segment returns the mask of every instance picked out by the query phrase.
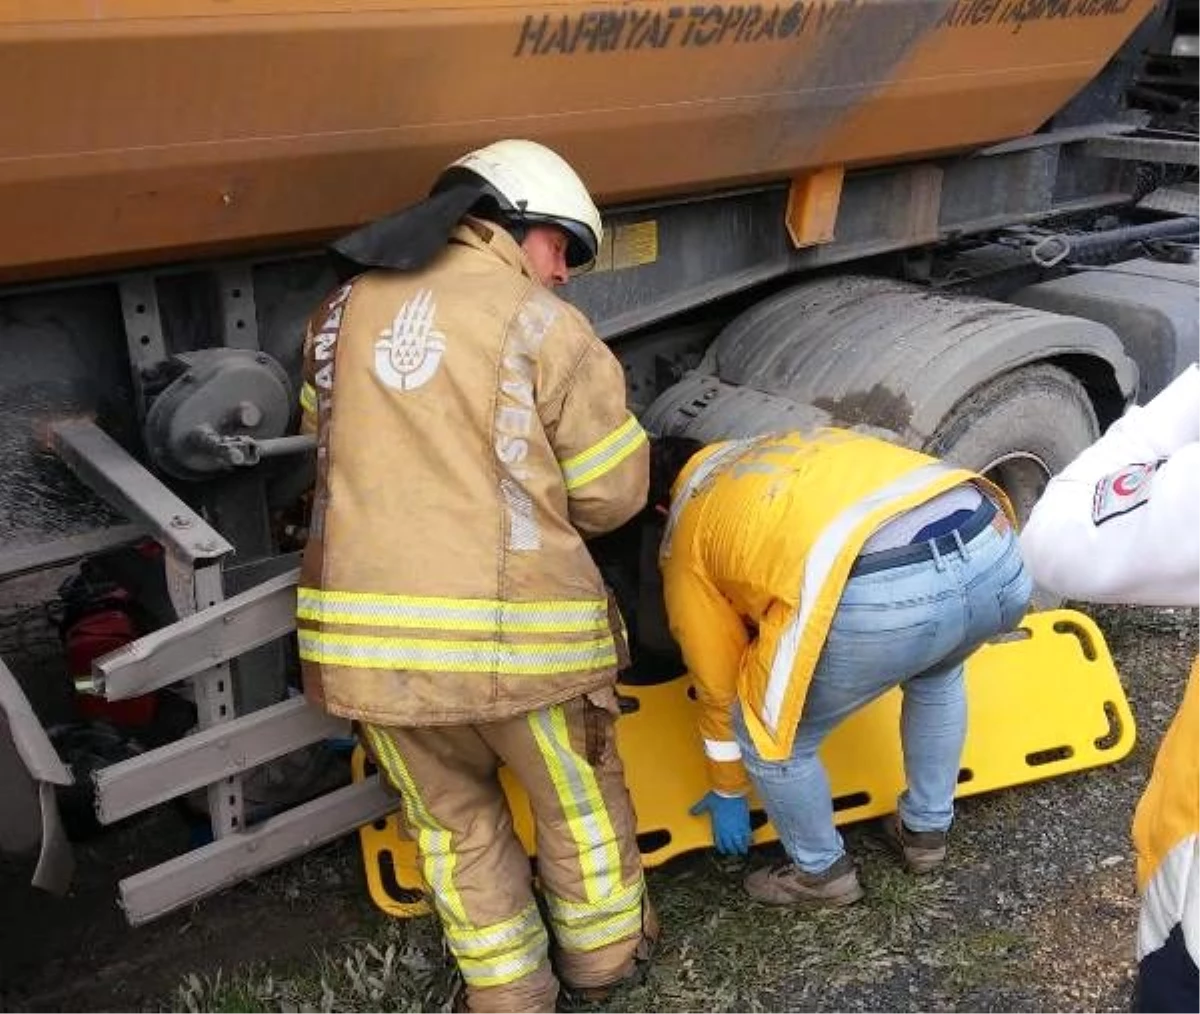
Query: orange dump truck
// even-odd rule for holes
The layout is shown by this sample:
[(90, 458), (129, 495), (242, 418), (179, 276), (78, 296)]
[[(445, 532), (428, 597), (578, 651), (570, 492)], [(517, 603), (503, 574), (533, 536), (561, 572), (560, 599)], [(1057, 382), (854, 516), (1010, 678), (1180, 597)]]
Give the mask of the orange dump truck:
[[(0, 579), (85, 562), (139, 604), (141, 638), (74, 675), (100, 701), (143, 700), (181, 686), (195, 719), (190, 733), (96, 771), (88, 791), (102, 825), (185, 795), (202, 798), (213, 841), (123, 882), (120, 898), (132, 922), (145, 921), (385, 814), (393, 801), (370, 781), (278, 798), (259, 774), (311, 753), (344, 730), (292, 695), (291, 613), (310, 441), (294, 432), (301, 323), (335, 281), (321, 246), (340, 233), (423, 196), (440, 167), (467, 150), (510, 135), (548, 142), (576, 165), (604, 207), (607, 234), (599, 263), (567, 289), (625, 363), (632, 403), (653, 428), (711, 439), (828, 419), (877, 427), (992, 475), (1026, 512), (1049, 477), (1135, 398), (1161, 388), (1195, 352), (1195, 7), (1140, 0), (786, 0), (761, 2), (396, 0), (0, 0), (0, 344), (7, 362), (0, 388), (7, 479), (0, 493)], [(39, 853), (38, 882), (61, 886), (71, 862), (54, 811), (55, 794), (75, 776), (32, 692), (0, 662), (0, 707), (10, 733), (0, 808), (38, 826), (10, 841)], [(671, 650), (652, 588), (635, 589), (627, 606), (643, 658)]]
[(1152, 9), (1152, 0), (806, 0), (763, 3), (682, 4), (355, 2), (244, 0), (44, 0), (0, 5), (1, 78), (8, 105), (0, 148), (0, 273), (17, 277), (58, 277), (103, 268), (141, 269), (187, 257), (238, 254), (315, 242), (423, 196), (438, 169), (464, 151), (503, 136), (532, 136), (565, 152), (604, 204), (651, 200), (787, 181), (818, 170), (853, 170), (939, 157), (1034, 133), (1091, 83)]

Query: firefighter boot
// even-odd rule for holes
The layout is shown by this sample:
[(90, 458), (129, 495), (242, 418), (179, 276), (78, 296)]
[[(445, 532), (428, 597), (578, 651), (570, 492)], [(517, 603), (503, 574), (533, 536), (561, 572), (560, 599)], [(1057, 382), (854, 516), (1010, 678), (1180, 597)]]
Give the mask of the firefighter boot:
[(660, 926), (652, 904), (647, 896), (643, 901), (642, 933), (620, 968), (612, 975), (597, 985), (582, 985), (568, 984), (565, 972), (559, 1010), (567, 1012), (586, 1009), (604, 1004), (616, 989), (623, 987), (640, 984), (647, 974), (660, 933)]
[(455, 992), (451, 1006), (452, 1011), (470, 1014), (483, 1014), (488, 1011), (497, 1014), (521, 1014), (526, 1011), (532, 1014), (551, 1014), (556, 1011), (556, 1001), (559, 991), (559, 984), (548, 963), (543, 963), (532, 973), (513, 982), (498, 986), (483, 987), (466, 985), (460, 982)]

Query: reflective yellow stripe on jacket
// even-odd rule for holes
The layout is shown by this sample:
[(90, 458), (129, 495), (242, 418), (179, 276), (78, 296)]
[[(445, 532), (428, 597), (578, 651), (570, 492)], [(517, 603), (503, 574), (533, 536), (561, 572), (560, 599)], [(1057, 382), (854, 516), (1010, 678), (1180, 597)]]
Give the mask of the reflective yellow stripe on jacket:
[(300, 588), (297, 597), (297, 619), (323, 623), (353, 626), (434, 628), (478, 632), (591, 633), (597, 635), (608, 631), (607, 604), (604, 600), (509, 602), (493, 600), (383, 594)]
[(617, 665), (617, 654), (611, 636), (576, 643), (542, 642), (512, 644), (488, 640), (464, 641), (343, 634), (303, 629), (297, 631), (301, 658), (306, 661), (358, 668), (412, 669), (434, 672), (471, 672), (528, 675), (584, 672)]
[(934, 460), (905, 472), (838, 512), (821, 530), (807, 554), (801, 584), (797, 592), (797, 606), (774, 647), (759, 709), (747, 713), (747, 726), (765, 758), (781, 761), (789, 754), (811, 679), (850, 567), (866, 537), (884, 521), (961, 482), (973, 480), (1006, 506), (1003, 494), (980, 477)]
[[(854, 545), (855, 554), (863, 539), (850, 537), (869, 520), (868, 532), (892, 504), (910, 497), (914, 494), (946, 483), (946, 476), (955, 474), (939, 462), (932, 462), (902, 475), (874, 493), (855, 502), (839, 514), (820, 532), (809, 553), (797, 599), (799, 604), (778, 642), (773, 656), (763, 702), (762, 721), (771, 734), (778, 736), (785, 697), (792, 683), (804, 633), (818, 603), (828, 608), (842, 592), (842, 584), (830, 587), (829, 578), (834, 566), (844, 554), (848, 543)], [(814, 651), (819, 654), (824, 634), (821, 630), (822, 638)]]
[(592, 446), (562, 462), (561, 468), (566, 488), (569, 493), (574, 491), (610, 472), (647, 440), (647, 436), (635, 417), (631, 413), (625, 422)]
[[(528, 675), (580, 672), (617, 665), (617, 656), (604, 600), (509, 602), (494, 600), (396, 595), (300, 588), (297, 597), (298, 641), (302, 660), (359, 668), (413, 669), (434, 672), (471, 672)], [(431, 636), (333, 631), (325, 627), (403, 628)], [(437, 637), (441, 632), (492, 635), (479, 638)], [(526, 640), (529, 635), (551, 635)], [(320, 624), (316, 630), (303, 624)]]

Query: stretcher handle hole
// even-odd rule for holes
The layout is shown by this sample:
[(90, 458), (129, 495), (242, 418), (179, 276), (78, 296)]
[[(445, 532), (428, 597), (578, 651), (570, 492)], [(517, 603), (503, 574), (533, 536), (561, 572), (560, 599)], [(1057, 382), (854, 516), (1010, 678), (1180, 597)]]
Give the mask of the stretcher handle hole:
[(750, 811), (750, 823), (752, 831), (756, 831), (768, 823), (769, 817), (764, 809), (754, 809)]
[(1088, 661), (1094, 661), (1099, 657), (1091, 632), (1076, 622), (1069, 620), (1059, 620), (1054, 623), (1053, 628), (1056, 633), (1073, 635), (1079, 641), (1082, 653)]
[(400, 883), (396, 873), (394, 858), (390, 851), (379, 851), (378, 856), (378, 868), (380, 883), (384, 891), (389, 898), (397, 903), (410, 905), (421, 902), (424, 896), (421, 888), (406, 887)]
[(665, 829), (642, 832), (637, 834), (636, 838), (639, 850), (642, 855), (650, 855), (668, 846), (673, 839), (671, 833)]
[(864, 791), (852, 793), (833, 798), (833, 811), (839, 812), (867, 805), (871, 800), (870, 794)]
[(960, 768), (957, 777), (957, 784), (965, 784), (971, 782), (974, 778), (974, 772), (968, 768)]
[(637, 697), (625, 694), (617, 693), (616, 697), (619, 711), (623, 715), (632, 714), (638, 712), (641, 707), (641, 702)]
[(1124, 724), (1115, 703), (1106, 700), (1103, 705), (1103, 709), (1108, 725), (1108, 731), (1093, 741), (1096, 749), (1103, 751), (1111, 750), (1122, 741), (1124, 732)]
[(1032, 767), (1037, 767), (1072, 758), (1075, 750), (1067, 744), (1025, 754), (1025, 762)]

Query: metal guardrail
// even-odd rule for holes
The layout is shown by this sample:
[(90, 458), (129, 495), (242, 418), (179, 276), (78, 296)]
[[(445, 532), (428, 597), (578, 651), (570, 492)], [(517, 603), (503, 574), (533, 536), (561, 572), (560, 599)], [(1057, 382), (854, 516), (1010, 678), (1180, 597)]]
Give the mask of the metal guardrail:
[(120, 881), (121, 903), (131, 924), (140, 924), (292, 858), (395, 810), (399, 800), (375, 780), (345, 786), (247, 827), (243, 802), (243, 781), (249, 773), (295, 751), (348, 732), (348, 725), (296, 697), (238, 716), (230, 669), (233, 660), (295, 631), (295, 566), (226, 599), (222, 561), (234, 548), (218, 531), (91, 421), (73, 418), (50, 427), (54, 450), (79, 477), (131, 521), (130, 531), (143, 532), (163, 545), (168, 589), (179, 620), (93, 661), (95, 687), (112, 701), (132, 697), (185, 681), (190, 683), (197, 708), (199, 731), (176, 741), (95, 772), (97, 818), (108, 824), (205, 787), (214, 842)]

